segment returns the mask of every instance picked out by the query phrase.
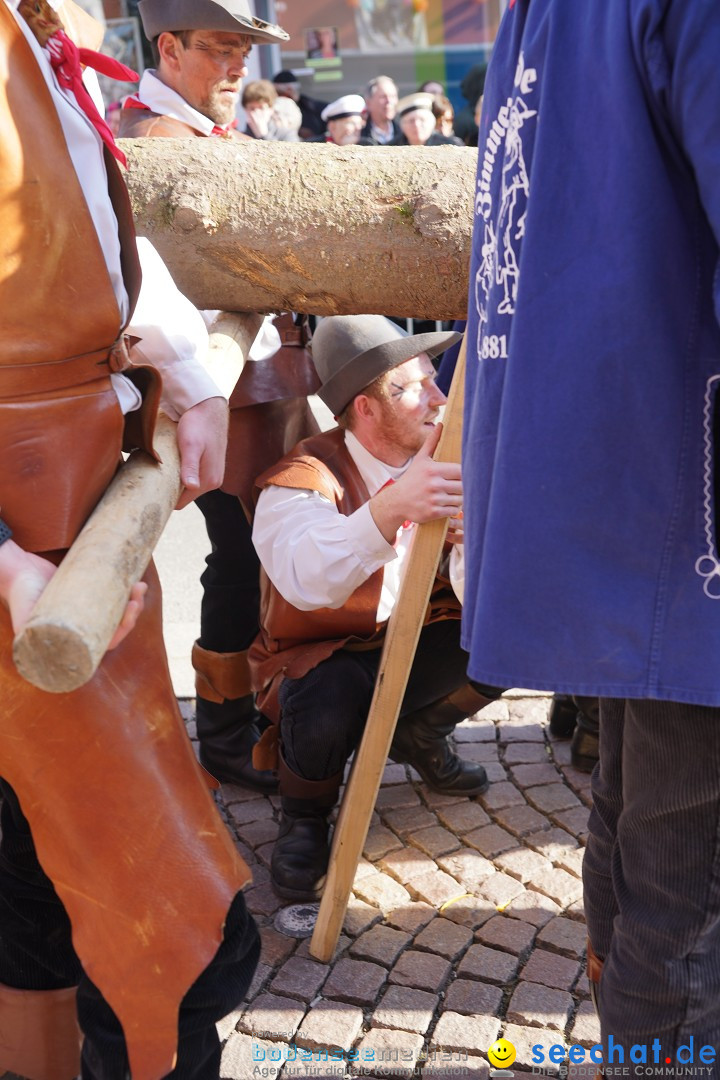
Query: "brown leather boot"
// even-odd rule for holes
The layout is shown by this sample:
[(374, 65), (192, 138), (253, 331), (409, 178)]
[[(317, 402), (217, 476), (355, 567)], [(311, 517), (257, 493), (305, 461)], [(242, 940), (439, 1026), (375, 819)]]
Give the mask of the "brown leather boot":
[(80, 1073), (80, 1057), (81, 1035), (76, 1016), (76, 987), (58, 990), (38, 991), (16, 989), (0, 984), (0, 1074), (11, 1072), (30, 1080), (72, 1080)]
[(442, 794), (456, 794), (470, 797), (482, 794), (488, 789), (489, 781), (482, 765), (462, 760), (450, 745), (449, 738), (458, 723), (477, 712), (494, 699), (481, 693), (469, 683), (452, 694), (400, 719), (397, 725), (389, 755), (395, 762), (406, 762), (412, 765), (431, 789)]
[(319, 899), (324, 889), (330, 853), (329, 828), (329, 816), (336, 802), (343, 775), (342, 771), (322, 781), (308, 781), (291, 771), (280, 753), (279, 768), (281, 800), (281, 814), (277, 839), (271, 857), (271, 883), (274, 891), (281, 898), (297, 902), (311, 902)]
[(278, 791), (277, 773), (273, 770), (256, 770), (252, 763), (252, 751), (261, 734), (259, 724), (263, 719), (257, 710), (250, 688), (250, 678), (246, 651), (231, 653), (218, 653), (202, 648), (197, 641), (192, 649), (192, 661), (196, 674), (196, 718), (201, 765), (220, 782), (236, 784), (264, 794), (272, 794)]
[(577, 723), (571, 744), (571, 764), (581, 772), (591, 773), (599, 759), (599, 702), (598, 698), (575, 696), (573, 699), (578, 708)]

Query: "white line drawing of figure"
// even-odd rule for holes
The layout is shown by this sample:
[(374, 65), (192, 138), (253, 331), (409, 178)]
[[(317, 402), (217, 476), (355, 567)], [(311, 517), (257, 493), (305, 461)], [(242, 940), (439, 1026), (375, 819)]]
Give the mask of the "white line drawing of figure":
[(523, 209), (526, 204), (529, 190), (529, 182), (524, 157), (520, 132), (525, 122), (538, 112), (528, 108), (521, 97), (512, 102), (505, 144), (505, 156), (502, 169), (501, 202), (498, 217), (498, 231), (500, 242), (497, 246), (496, 282), (503, 287), (504, 296), (497, 308), (498, 314), (514, 314), (519, 272), (514, 245), (524, 235), (525, 211), (515, 220), (515, 216), (521, 196)]
[(485, 224), (483, 240), (481, 250), (482, 258), (477, 269), (475, 281), (475, 303), (479, 318), (478, 325), (478, 356), (482, 356), (482, 339), (484, 331), (484, 326), (488, 319), (488, 310), (489, 294), (495, 273), (497, 254), (497, 240), (494, 230), (492, 220)]

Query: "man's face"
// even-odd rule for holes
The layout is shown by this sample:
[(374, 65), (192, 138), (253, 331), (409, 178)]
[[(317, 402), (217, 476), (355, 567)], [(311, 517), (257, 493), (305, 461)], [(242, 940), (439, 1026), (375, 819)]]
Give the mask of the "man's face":
[(362, 117), (355, 115), (338, 119), (328, 120), (328, 130), (334, 143), (338, 145), (349, 145), (357, 143), (364, 124)]
[[(160, 76), (194, 108), (220, 126), (225, 126), (235, 119), (243, 78), (247, 73), (246, 61), (251, 48), (251, 40), (248, 36), (233, 32), (195, 30), (190, 32), (187, 48), (174, 34), (161, 34), (158, 44), (161, 54)], [(164, 37), (172, 40), (163, 43)]]
[(401, 129), (410, 145), (424, 145), (435, 129), (435, 118), (433, 113), (426, 109), (415, 109), (401, 117), (400, 123)]
[[(392, 455), (400, 465), (421, 449), (438, 417), (440, 407), (448, 400), (435, 384), (436, 372), (430, 359), (425, 352), (394, 368), (388, 375), (386, 385), (387, 397), (377, 399), (376, 431), (388, 447), (397, 452)], [(384, 459), (392, 463), (389, 453)]]
[(295, 83), (275, 83), (275, 88), (279, 96), (287, 97), (297, 103), (300, 96), (300, 91), (299, 84)]
[(370, 116), (374, 123), (385, 126), (394, 118), (398, 100), (397, 88), (391, 79), (383, 79), (377, 83), (370, 98), (367, 103)]

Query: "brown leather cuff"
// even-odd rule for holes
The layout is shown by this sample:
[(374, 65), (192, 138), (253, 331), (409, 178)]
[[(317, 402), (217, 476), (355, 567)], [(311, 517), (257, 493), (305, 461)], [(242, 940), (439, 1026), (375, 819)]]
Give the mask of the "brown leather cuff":
[(279, 752), (279, 732), (276, 724), (270, 724), (265, 730), (252, 749), (252, 764), (256, 771), (276, 770), (278, 766)]
[(448, 696), (447, 702), (469, 717), (478, 712), (488, 704), (493, 699), (479, 693), (469, 682)]
[(305, 800), (323, 799), (332, 796), (336, 798), (342, 783), (343, 772), (338, 773), (331, 777), (318, 781), (307, 780), (292, 771), (285, 761), (280, 749), (278, 755), (278, 766), (279, 788), (281, 796)]
[(587, 958), (586, 971), (589, 981), (595, 983), (599, 983), (602, 975), (604, 961), (598, 957), (588, 938), (587, 947)]
[(234, 700), (251, 694), (250, 674), (248, 662), (248, 650), (230, 653), (219, 653), (204, 649), (195, 641), (192, 650), (192, 664), (196, 674), (196, 696), (205, 700), (221, 704), (225, 699)]

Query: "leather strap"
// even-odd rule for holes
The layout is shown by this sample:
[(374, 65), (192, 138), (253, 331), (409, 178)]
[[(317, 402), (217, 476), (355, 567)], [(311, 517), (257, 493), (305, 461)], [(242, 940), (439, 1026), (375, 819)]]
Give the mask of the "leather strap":
[(343, 778), (343, 771), (339, 772), (328, 778), (318, 781), (307, 780), (292, 771), (286, 763), (281, 749), (278, 754), (278, 768), (279, 788), (281, 796), (310, 801), (318, 799), (324, 799), (330, 796), (337, 797)]
[(246, 696), (251, 693), (250, 678), (247, 650), (238, 652), (224, 653), (215, 652), (202, 648), (196, 640), (192, 649), (192, 664), (196, 674), (196, 695), (202, 699), (220, 704), (225, 700), (235, 700)]

